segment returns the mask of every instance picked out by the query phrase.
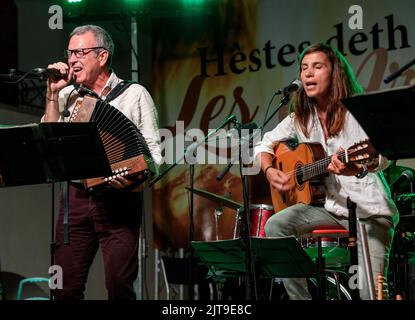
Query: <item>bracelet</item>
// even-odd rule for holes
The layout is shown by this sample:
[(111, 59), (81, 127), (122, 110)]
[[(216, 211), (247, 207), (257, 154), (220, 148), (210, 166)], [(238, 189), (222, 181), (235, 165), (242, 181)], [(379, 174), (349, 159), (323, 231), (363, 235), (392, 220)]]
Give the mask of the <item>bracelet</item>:
[(356, 175), (355, 177), (359, 179), (361, 179), (365, 177), (368, 173), (368, 169), (367, 165), (363, 165), (363, 171)]
[(274, 168), (272, 167), (274, 166), (270, 165), (267, 167), (266, 168), (264, 171), (264, 176), (267, 177), (266, 174), (267, 174), (267, 170), (271, 168)]
[(50, 101), (58, 102), (58, 100), (51, 99), (46, 96), (46, 98), (49, 102)]

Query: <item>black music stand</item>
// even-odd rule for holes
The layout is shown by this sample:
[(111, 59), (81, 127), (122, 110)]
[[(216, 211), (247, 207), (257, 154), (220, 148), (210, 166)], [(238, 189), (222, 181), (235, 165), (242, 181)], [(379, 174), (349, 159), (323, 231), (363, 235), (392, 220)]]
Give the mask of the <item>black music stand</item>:
[(46, 183), (52, 183), (51, 210), (52, 214), (51, 221), (52, 230), (51, 235), (51, 265), (54, 265), (54, 225), (55, 221), (54, 184), (56, 182), (98, 177), (111, 175), (112, 173), (104, 148), (95, 123), (45, 123), (14, 126), (0, 126), (0, 187), (6, 187)]
[[(317, 268), (311, 259), (292, 235), (288, 237), (274, 238), (267, 238), (251, 237), (252, 242), (253, 258), (256, 270), (261, 278), (272, 278), (276, 277), (281, 278), (299, 277), (306, 278), (317, 276), (318, 272)], [(204, 264), (209, 267), (213, 274), (221, 277), (225, 275), (234, 276), (243, 276), (246, 271), (246, 246), (243, 238), (237, 238), (239, 239), (212, 241), (193, 241), (191, 244), (194, 248), (197, 254)]]
[(344, 104), (364, 129), (377, 151), (391, 160), (410, 158), (415, 158), (415, 132), (414, 128), (415, 124), (415, 85), (377, 91), (343, 99), (341, 100)]
[(112, 175), (111, 170), (95, 123), (42, 123), (17, 126), (0, 127), (0, 186), (6, 187), (72, 180)]

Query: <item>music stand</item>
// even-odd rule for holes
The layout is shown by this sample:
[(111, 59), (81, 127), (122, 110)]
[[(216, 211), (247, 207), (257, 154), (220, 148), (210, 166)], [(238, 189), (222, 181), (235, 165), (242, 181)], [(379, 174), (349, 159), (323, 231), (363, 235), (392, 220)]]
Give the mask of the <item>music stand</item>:
[(1, 186), (6, 187), (81, 179), (111, 175), (111, 169), (95, 123), (41, 123), (18, 126), (0, 127), (0, 166)]
[(54, 195), (54, 183), (56, 182), (107, 176), (112, 174), (111, 169), (95, 123), (45, 123), (14, 126), (0, 126), (0, 133), (0, 187), (6, 187), (46, 183), (52, 183), (51, 210), (52, 214), (51, 221), (51, 265), (54, 265), (54, 219), (55, 212)]
[(414, 128), (415, 122), (415, 85), (377, 91), (343, 99), (343, 103), (364, 129), (377, 151), (391, 160), (410, 158), (415, 158), (415, 145), (410, 142), (415, 140), (415, 132)]
[[(256, 270), (261, 278), (283, 278), (298, 277), (302, 278), (315, 277), (318, 273), (317, 267), (293, 236), (288, 237), (274, 238), (267, 238), (251, 237), (252, 242), (253, 258)], [(194, 241), (191, 243), (200, 259), (211, 270), (214, 275), (221, 276), (227, 275), (240, 276), (244, 275), (246, 271), (246, 246), (243, 238), (237, 238), (239, 239), (212, 241)]]

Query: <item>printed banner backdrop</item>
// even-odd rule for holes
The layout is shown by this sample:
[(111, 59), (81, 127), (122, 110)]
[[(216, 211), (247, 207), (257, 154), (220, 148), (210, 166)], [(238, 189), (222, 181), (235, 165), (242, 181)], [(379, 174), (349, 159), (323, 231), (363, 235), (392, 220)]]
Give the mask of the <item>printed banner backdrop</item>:
[[(206, 1), (200, 8), (182, 16), (155, 19), (153, 27), (153, 53), (154, 57), (153, 94), (159, 109), (165, 155), (169, 163), (162, 167), (161, 171), (176, 161), (181, 162), (169, 171), (153, 188), (154, 227), (154, 246), (162, 250), (188, 248), (189, 242), (189, 224), (190, 196), (186, 188), (190, 183), (189, 166), (181, 161), (182, 150), (191, 143), (195, 134), (193, 129), (201, 129), (206, 136), (208, 129), (215, 129), (232, 114), (242, 123), (255, 122), (262, 127), (269, 102), (275, 91), (298, 78), (298, 66), (296, 62), (301, 51), (311, 43), (324, 42), (336, 47), (345, 55), (357, 75), (358, 80), (368, 92), (410, 84), (415, 78), (415, 69), (411, 68), (394, 81), (385, 86), (382, 79), (414, 58), (415, 32), (415, 22), (413, 18), (415, 3), (411, 0), (387, 1), (310, 1), (306, 0), (280, 1), (269, 0), (235, 1)], [(200, 195), (194, 195), (194, 240), (230, 239), (235, 236), (236, 210), (224, 206), (222, 215), (215, 215), (215, 209), (220, 209), (220, 205)], [(229, 173), (219, 182), (216, 177), (230, 160), (220, 156), (216, 161), (195, 165), (194, 187), (243, 203), (241, 178), (238, 165), (234, 164)], [(271, 204), (267, 183), (262, 175), (249, 176), (250, 204)], [(263, 130), (270, 131), (287, 112), (284, 107)], [(276, 97), (272, 103), (268, 115), (277, 107), (280, 97)], [(207, 147), (205, 155), (206, 160), (217, 152)], [(352, 8), (353, 4), (360, 6), (362, 15)], [(215, 217), (219, 217), (219, 226), (215, 226)], [(174, 151), (167, 146), (174, 142)], [(251, 209), (250, 216), (256, 215)]]

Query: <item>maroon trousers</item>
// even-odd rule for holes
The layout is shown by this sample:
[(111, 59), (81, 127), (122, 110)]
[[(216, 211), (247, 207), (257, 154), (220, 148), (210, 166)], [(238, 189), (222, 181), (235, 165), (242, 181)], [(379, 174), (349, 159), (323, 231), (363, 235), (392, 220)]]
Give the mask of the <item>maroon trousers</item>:
[(99, 246), (101, 247), (103, 258), (105, 274), (105, 284), (108, 294), (108, 299), (114, 300), (121, 299), (136, 299), (133, 287), (138, 271), (138, 238), (141, 219), (141, 194), (129, 192), (108, 192), (101, 195), (94, 195), (90, 194), (80, 187), (75, 187), (72, 183), (69, 187), (69, 245), (64, 245), (63, 230), (63, 197), (61, 197), (61, 203), (56, 230), (56, 237), (55, 264), (61, 266), (63, 271), (63, 289), (54, 289), (54, 296), (56, 300), (71, 299), (83, 299), (88, 272)]

